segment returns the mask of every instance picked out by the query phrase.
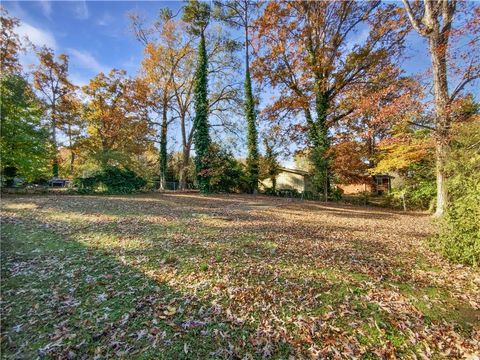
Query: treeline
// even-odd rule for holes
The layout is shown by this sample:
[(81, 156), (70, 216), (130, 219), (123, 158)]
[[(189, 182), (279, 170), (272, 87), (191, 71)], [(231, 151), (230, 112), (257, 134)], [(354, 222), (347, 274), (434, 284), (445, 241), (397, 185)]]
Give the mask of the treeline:
[[(298, 149), (294, 157), (312, 176), (316, 191), (326, 200), (334, 196), (335, 184), (367, 181), (371, 174), (393, 172), (404, 180), (396, 194), (413, 207), (431, 207), (439, 217), (444, 215), (444, 250), (461, 249), (455, 252), (463, 262), (479, 262), (479, 228), (471, 218), (480, 211), (478, 197), (478, 108), (471, 85), (480, 76), (479, 53), (480, 9), (475, 3), (405, 1), (403, 5), (378, 1), (363, 2), (273, 1), (262, 4), (248, 0), (209, 2), (188, 1), (176, 17), (167, 9), (161, 10), (157, 20), (148, 24), (139, 14), (130, 14), (132, 31), (145, 48), (140, 72), (133, 78), (115, 68), (108, 74), (101, 73), (80, 89), (69, 80), (68, 55), (55, 55), (51, 49), (37, 47), (38, 65), (28, 74), (21, 67), (17, 58), (24, 49), (15, 29), (20, 23), (2, 10), (2, 59), (2, 176), (9, 179), (16, 175), (32, 180), (49, 175), (99, 179), (114, 168), (131, 170), (142, 178), (158, 181), (163, 188), (170, 179), (178, 181), (181, 189), (192, 183), (202, 191), (258, 191), (258, 179), (275, 176), (278, 165), (275, 155), (288, 152), (293, 142)], [(415, 32), (425, 39), (432, 66), (431, 73), (420, 77), (406, 76), (400, 65), (409, 44), (407, 34)], [(245, 146), (246, 160), (237, 160), (225, 146), (230, 134), (235, 134)], [(177, 151), (168, 153), (172, 136), (180, 147)], [(464, 156), (469, 160), (465, 165), (457, 162)]]

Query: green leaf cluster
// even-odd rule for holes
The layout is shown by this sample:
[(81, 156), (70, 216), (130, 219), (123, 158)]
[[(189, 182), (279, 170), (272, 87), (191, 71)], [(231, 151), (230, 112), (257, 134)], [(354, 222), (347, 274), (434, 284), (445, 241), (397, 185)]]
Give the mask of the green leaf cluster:
[(480, 265), (480, 144), (480, 123), (479, 118), (462, 126), (451, 144), (446, 166), (449, 176), (447, 183), (449, 196), (446, 214), (441, 220), (441, 232), (439, 237), (441, 250), (446, 256), (455, 261), (476, 266)]
[(200, 192), (207, 193), (209, 188), (209, 180), (207, 175), (199, 175), (210, 167), (206, 159), (209, 151), (211, 139), (209, 134), (208, 111), (208, 63), (206, 50), (205, 37), (202, 33), (199, 45), (198, 63), (195, 75), (194, 102), (195, 114), (194, 125), (195, 129), (194, 138), (194, 142), (196, 154), (195, 161), (195, 165), (197, 176), (197, 181)]
[[(49, 171), (49, 161), (52, 151), (48, 130), (41, 123), (41, 116), (42, 112), (41, 103), (35, 95), (27, 81), (21, 75), (7, 74), (1, 77), (1, 85), (0, 107), (1, 121), (0, 154), (2, 161), (2, 173), (6, 178), (13, 174), (29, 181), (45, 176)], [(7, 168), (14, 171), (3, 172)]]
[(116, 167), (110, 167), (98, 172), (92, 176), (84, 178), (76, 178), (74, 181), (74, 185), (80, 193), (97, 193), (95, 192), (114, 194), (123, 194), (136, 192), (143, 188), (147, 184), (146, 180), (136, 174), (136, 173), (129, 169), (124, 169)]

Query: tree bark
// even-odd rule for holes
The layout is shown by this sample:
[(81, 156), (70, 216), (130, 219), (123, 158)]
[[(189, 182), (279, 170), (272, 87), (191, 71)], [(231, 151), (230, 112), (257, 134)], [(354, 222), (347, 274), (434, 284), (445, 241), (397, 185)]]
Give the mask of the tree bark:
[(55, 103), (53, 103), (51, 111), (52, 111), (51, 116), (52, 125), (51, 123), (52, 138), (52, 142), (54, 149), (52, 168), (52, 171), (53, 177), (58, 177), (59, 175), (58, 152), (56, 133), (56, 126), (57, 128), (56, 119), (56, 108)]
[(436, 125), (435, 133), (436, 153), (436, 172), (437, 194), (437, 200), (435, 216), (439, 217), (443, 215), (446, 207), (447, 193), (445, 181), (445, 162), (450, 123), (450, 119), (447, 107), (449, 100), (447, 75), (446, 52), (446, 40), (441, 34), (435, 33), (431, 33), (429, 39), (429, 43), (431, 56), (434, 90)]
[[(445, 165), (446, 154), (449, 138), (451, 119), (448, 112), (448, 105), (450, 101), (447, 76), (447, 53), (449, 37), (454, 14), (455, 15), (457, 0), (445, 0), (440, 2), (424, 0), (423, 17), (422, 19), (417, 18), (408, 0), (403, 0), (407, 14), (414, 29), (422, 36), (428, 39), (431, 59), (434, 91), (435, 111), (435, 128), (434, 132), (436, 148), (436, 171), (437, 193), (437, 200), (435, 216), (439, 217), (443, 215), (446, 209), (447, 195)], [(442, 23), (438, 20), (441, 15)]]
[(183, 148), (182, 157), (182, 162), (180, 170), (179, 179), (179, 188), (180, 190), (184, 190), (186, 189), (187, 181), (187, 175), (188, 167), (190, 156), (190, 148), (191, 147), (187, 146)]
[(166, 188), (166, 184), (167, 162), (167, 133), (168, 129), (167, 108), (164, 102), (162, 113), (162, 120), (160, 138), (160, 160), (159, 158), (160, 164), (160, 189), (163, 190)]

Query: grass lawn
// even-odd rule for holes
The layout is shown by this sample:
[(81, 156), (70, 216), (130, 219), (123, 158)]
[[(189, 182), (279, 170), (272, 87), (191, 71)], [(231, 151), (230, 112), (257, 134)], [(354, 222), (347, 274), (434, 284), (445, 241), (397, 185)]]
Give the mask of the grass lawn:
[(122, 357), (130, 359), (287, 358), (461, 358), (480, 353), (480, 273), (470, 268), (452, 265), (428, 249), (424, 241), (435, 231), (425, 214), (406, 214), (379, 209), (306, 202), (264, 197), (223, 195), (205, 197), (193, 194), (152, 194), (129, 196), (5, 196), (2, 200), (1, 255), (1, 358), (26, 359), (36, 358), (97, 359)]

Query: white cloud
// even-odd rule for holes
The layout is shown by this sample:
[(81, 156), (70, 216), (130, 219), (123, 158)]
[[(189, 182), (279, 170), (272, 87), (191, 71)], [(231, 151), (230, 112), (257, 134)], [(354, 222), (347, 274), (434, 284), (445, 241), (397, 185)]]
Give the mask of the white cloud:
[(114, 19), (110, 13), (106, 12), (105, 12), (102, 17), (97, 20), (97, 25), (102, 26), (106, 26), (111, 24), (113, 20)]
[(42, 0), (37, 3), (40, 7), (44, 16), (49, 19), (51, 19), (50, 18), (52, 11), (52, 3), (48, 0)]
[(71, 82), (75, 85), (81, 87), (82, 87), (88, 84), (90, 80), (91, 79), (86, 76), (82, 75), (78, 73), (71, 73), (69, 77)]
[(77, 67), (91, 70), (96, 73), (102, 72), (107, 73), (109, 72), (109, 68), (100, 64), (95, 58), (92, 54), (87, 51), (83, 51), (71, 48), (68, 48), (67, 51), (71, 56), (73, 61)]
[(141, 59), (139, 59), (135, 56), (130, 56), (128, 60), (123, 62), (121, 66), (126, 70), (133, 72), (139, 71), (138, 70), (139, 68), (141, 63)]
[(76, 18), (78, 19), (85, 20), (89, 18), (89, 12), (87, 4), (85, 0), (81, 0), (83, 1), (73, 1), (70, 3), (74, 5), (74, 6), (73, 10)]
[(58, 48), (57, 43), (54, 36), (51, 32), (35, 27), (25, 22), (21, 22), (20, 26), (17, 28), (17, 32), (25, 46), (26, 44), (23, 38), (27, 37), (32, 44), (39, 47), (46, 46), (55, 50)]

